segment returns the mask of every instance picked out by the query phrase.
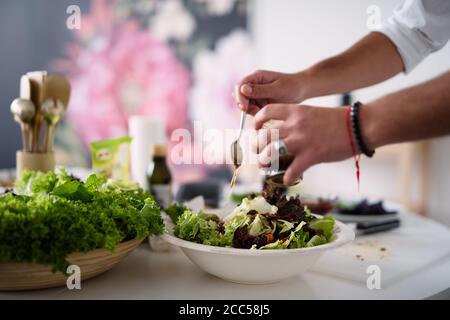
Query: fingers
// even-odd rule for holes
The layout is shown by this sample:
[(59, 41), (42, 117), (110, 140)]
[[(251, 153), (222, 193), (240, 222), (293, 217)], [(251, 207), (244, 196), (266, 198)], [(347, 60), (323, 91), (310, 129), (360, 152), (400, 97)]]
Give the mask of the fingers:
[(241, 85), (249, 83), (256, 84), (261, 84), (273, 82), (277, 77), (278, 73), (270, 71), (262, 70), (258, 70), (248, 75), (241, 80), (239, 84)]
[(271, 98), (271, 92), (273, 91), (272, 84), (276, 79), (277, 73), (272, 72), (268, 71), (257, 71), (242, 79), (239, 83), (234, 89), (233, 96), (240, 109), (252, 115), (256, 114), (261, 108), (265, 103), (259, 105), (251, 99), (260, 99), (260, 97)]
[(236, 85), (233, 92), (232, 91), (232, 95), (236, 102), (238, 106), (238, 108), (247, 113), (253, 116), (260, 110), (260, 107), (255, 104), (254, 101), (250, 100), (240, 93), (239, 85)]
[(270, 128), (262, 128), (256, 132), (256, 136), (252, 143), (251, 148), (252, 146), (252, 151), (256, 153), (260, 153), (268, 144), (274, 141), (285, 138), (287, 135), (287, 130), (283, 127), (282, 123)]
[(242, 108), (240, 105), (247, 107), (249, 103), (249, 99), (240, 93), (240, 89), (238, 84), (234, 88), (233, 94), (232, 94), (238, 105), (242, 110)]
[(303, 172), (307, 170), (311, 165), (308, 157), (305, 153), (304, 155), (297, 155), (286, 171), (283, 178), (283, 184), (287, 186), (289, 186), (294, 185), (297, 181), (303, 174)]
[(266, 146), (258, 156), (258, 163), (260, 167), (270, 167), (277, 160), (278, 156), (278, 150), (276, 150), (274, 142), (271, 142)]
[(270, 104), (259, 110), (255, 115), (254, 122), (254, 126), (256, 130), (260, 130), (265, 123), (270, 120), (286, 120), (290, 111), (290, 106), (283, 104)]
[(238, 103), (238, 105), (239, 109), (240, 109), (248, 114), (252, 115), (253, 116), (261, 109), (260, 107), (254, 104), (249, 103), (248, 105), (244, 105), (240, 103)]
[(282, 139), (283, 140), (285, 144), (287, 149), (290, 150), (294, 149), (294, 145), (293, 144), (289, 139), (285, 139), (280, 137), (279, 139), (275, 139), (273, 140), (262, 149), (261, 153), (259, 153), (258, 158), (258, 162), (261, 167), (267, 167), (271, 166), (276, 170), (279, 169), (274, 167), (278, 164), (279, 156), (279, 151), (276, 146), (275, 141), (278, 140)]
[(240, 93), (246, 97), (252, 99), (267, 99), (271, 98), (272, 99), (277, 97), (277, 93), (276, 91), (277, 87), (275, 82), (270, 82), (272, 83), (263, 84), (245, 83), (240, 86)]
[[(307, 149), (303, 152), (299, 153), (299, 149), (297, 145), (294, 140), (279, 138), (283, 140), (289, 152), (293, 152), (296, 156), (285, 172), (283, 179), (283, 184), (287, 186), (294, 185), (297, 181), (303, 174), (314, 162), (310, 156), (312, 154)], [(266, 146), (258, 156), (258, 162), (261, 167), (266, 168), (270, 167), (272, 171), (273, 170), (278, 170), (279, 160), (279, 153), (276, 147), (275, 140), (266, 145)]]

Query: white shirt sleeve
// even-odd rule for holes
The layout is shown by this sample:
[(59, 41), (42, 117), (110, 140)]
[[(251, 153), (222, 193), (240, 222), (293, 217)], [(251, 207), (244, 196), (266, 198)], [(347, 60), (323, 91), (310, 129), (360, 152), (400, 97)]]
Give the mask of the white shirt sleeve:
[(449, 41), (450, 35), (450, 0), (406, 0), (400, 6), (395, 9), (394, 13), (378, 31), (387, 36), (396, 46), (402, 58), (405, 69), (405, 73), (408, 73), (424, 59), (430, 54), (442, 48)]

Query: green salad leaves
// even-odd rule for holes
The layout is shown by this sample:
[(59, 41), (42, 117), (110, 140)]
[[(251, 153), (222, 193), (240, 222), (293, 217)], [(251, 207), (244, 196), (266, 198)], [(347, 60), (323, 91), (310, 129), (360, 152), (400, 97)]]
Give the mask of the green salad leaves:
[(311, 214), (307, 208), (302, 206), (298, 198), (288, 199), (284, 197), (277, 200), (278, 208), (276, 213), (263, 212), (266, 206), (260, 206), (265, 200), (260, 196), (251, 199), (249, 198), (236, 208), (235, 212), (224, 220), (215, 215), (202, 212), (195, 213), (188, 209), (180, 206), (176, 209), (172, 206), (171, 211), (176, 212), (184, 211), (173, 220), (175, 224), (174, 233), (177, 237), (198, 243), (208, 245), (252, 249), (290, 249), (311, 247), (327, 243), (333, 240), (333, 231), (335, 220), (330, 216), (319, 218)]
[(69, 263), (65, 258), (72, 252), (85, 252), (99, 248), (106, 248), (113, 251), (118, 243), (136, 238), (142, 239), (150, 235), (162, 233), (164, 227), (159, 208), (151, 196), (135, 185), (116, 182), (109, 182), (102, 176), (93, 174), (84, 183), (70, 175), (63, 168), (57, 172), (45, 173), (25, 171), (16, 182), (15, 189), (19, 194), (9, 193), (0, 196), (0, 262), (31, 262), (54, 266), (54, 270), (65, 272)]

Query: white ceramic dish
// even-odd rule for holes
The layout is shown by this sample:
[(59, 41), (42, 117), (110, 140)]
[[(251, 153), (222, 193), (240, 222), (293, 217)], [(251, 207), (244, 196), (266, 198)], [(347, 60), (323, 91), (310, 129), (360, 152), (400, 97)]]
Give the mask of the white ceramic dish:
[(173, 235), (173, 224), (166, 220), (166, 230), (163, 239), (173, 245), (178, 246), (193, 263), (208, 273), (228, 281), (246, 284), (264, 284), (277, 282), (302, 273), (312, 266), (321, 255), (325, 252), (344, 245), (354, 240), (355, 235), (352, 229), (339, 221), (336, 221), (334, 232), (334, 239), (329, 243), (310, 248), (275, 250), (254, 250), (219, 247), (200, 244), (184, 240)]

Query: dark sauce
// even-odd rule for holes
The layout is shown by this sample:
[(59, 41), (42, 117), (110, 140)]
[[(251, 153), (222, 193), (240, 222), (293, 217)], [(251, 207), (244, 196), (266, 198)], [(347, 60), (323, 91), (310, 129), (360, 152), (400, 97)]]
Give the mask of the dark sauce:
[[(294, 159), (294, 155), (290, 154), (286, 154), (279, 157), (278, 169), (277, 171), (271, 170), (267, 171), (267, 173), (265, 179), (265, 183), (270, 184), (277, 186), (281, 188), (285, 188), (288, 187), (284, 185), (283, 180), (284, 175), (289, 166), (291, 165)], [(293, 185), (299, 183), (301, 178), (299, 178), (299, 179), (295, 181)]]

